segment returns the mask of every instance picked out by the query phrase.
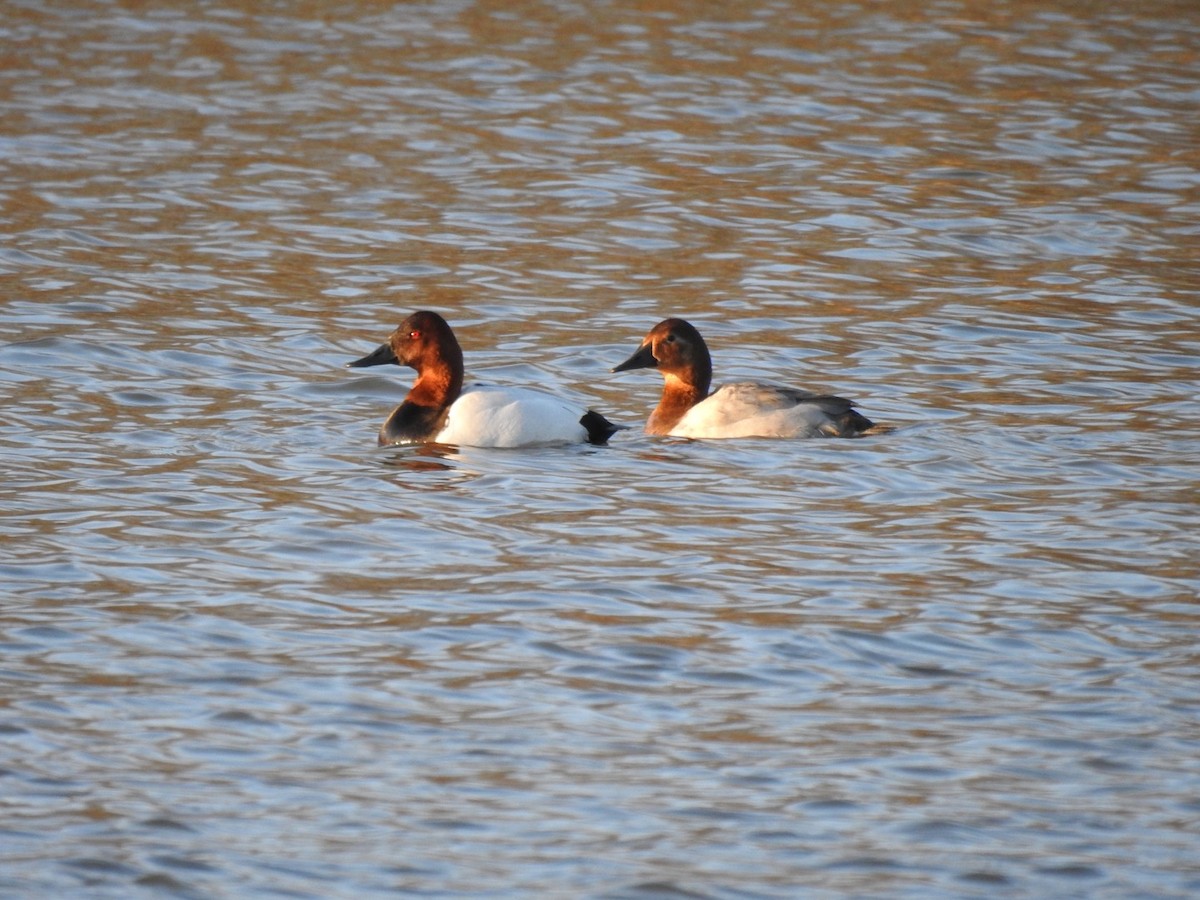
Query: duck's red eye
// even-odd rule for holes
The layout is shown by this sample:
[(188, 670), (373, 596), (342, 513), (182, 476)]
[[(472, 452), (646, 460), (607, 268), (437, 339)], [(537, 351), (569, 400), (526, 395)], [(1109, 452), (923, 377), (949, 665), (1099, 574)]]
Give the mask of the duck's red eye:
[(420, 332), (415, 330), (408, 333), (408, 338), (411, 340), (417, 340), (420, 336)]

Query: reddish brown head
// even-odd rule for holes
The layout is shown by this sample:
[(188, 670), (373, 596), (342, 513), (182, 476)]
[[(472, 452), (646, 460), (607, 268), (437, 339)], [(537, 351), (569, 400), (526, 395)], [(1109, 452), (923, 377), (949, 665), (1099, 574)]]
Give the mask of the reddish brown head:
[(447, 322), (437, 312), (419, 311), (408, 316), (390, 336), (388, 342), (363, 358), (347, 364), (351, 367), (366, 367), (388, 364), (406, 365), (416, 370), (418, 376), (402, 405), (395, 410), (381, 429), (380, 443), (428, 439), (439, 428), (447, 410), (461, 394), (464, 368), (461, 347)]
[(706, 343), (698, 331), (687, 321), (677, 318), (667, 318), (651, 329), (636, 352), (612, 371), (617, 372), (641, 368), (656, 368), (664, 376), (664, 390), (660, 402), (647, 423), (646, 430), (653, 434), (667, 434), (690, 408), (708, 396), (712, 375), (712, 362)]

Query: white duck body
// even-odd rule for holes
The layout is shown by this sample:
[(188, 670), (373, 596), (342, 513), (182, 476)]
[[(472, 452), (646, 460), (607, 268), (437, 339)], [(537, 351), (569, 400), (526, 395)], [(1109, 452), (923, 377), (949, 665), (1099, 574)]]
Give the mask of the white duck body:
[(552, 396), (529, 389), (481, 387), (468, 389), (449, 407), (444, 425), (433, 438), (435, 443), (481, 447), (508, 448), (585, 442), (589, 434), (580, 421), (581, 411)]
[(690, 408), (669, 432), (670, 436), (699, 439), (759, 437), (798, 438), (838, 436), (840, 431), (835, 417), (844, 416), (852, 404), (840, 398), (815, 394), (801, 390), (761, 382), (739, 382), (724, 385), (705, 399)]

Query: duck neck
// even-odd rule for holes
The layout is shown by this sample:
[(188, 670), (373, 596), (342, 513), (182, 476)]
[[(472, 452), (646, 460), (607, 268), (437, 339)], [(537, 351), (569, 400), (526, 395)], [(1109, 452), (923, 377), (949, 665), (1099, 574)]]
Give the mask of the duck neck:
[(405, 402), (442, 410), (448, 409), (461, 394), (463, 378), (463, 368), (460, 352), (456, 366), (441, 353), (425, 363), (418, 371), (418, 377), (408, 393)]
[(394, 410), (380, 429), (379, 442), (383, 444), (433, 439), (443, 426), (448, 410), (461, 394), (463, 378), (461, 355), (459, 350), (456, 363), (440, 354), (424, 362), (418, 371), (418, 378), (409, 391), (403, 403)]
[(688, 411), (707, 397), (711, 376), (711, 363), (707, 371), (692, 374), (703, 376), (684, 379), (672, 373), (664, 373), (664, 388), (659, 403), (647, 422), (646, 431), (651, 434), (665, 435), (670, 433)]

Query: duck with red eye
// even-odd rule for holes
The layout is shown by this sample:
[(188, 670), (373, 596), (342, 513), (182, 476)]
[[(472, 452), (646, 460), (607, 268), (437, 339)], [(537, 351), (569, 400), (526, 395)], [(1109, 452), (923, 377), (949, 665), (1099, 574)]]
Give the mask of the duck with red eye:
[(593, 410), (580, 410), (546, 393), (522, 388), (475, 387), (463, 390), (464, 365), (461, 347), (447, 322), (436, 312), (418, 311), (407, 317), (383, 345), (367, 356), (346, 365), (353, 368), (392, 364), (407, 366), (417, 371), (417, 378), (402, 403), (395, 408), (380, 428), (378, 440), (381, 445), (426, 442), (466, 446), (505, 448), (585, 442), (603, 445), (617, 428)]
[(656, 368), (664, 378), (663, 393), (645, 428), (648, 434), (695, 438), (779, 437), (794, 438), (859, 436), (879, 428), (853, 408), (855, 404), (847, 399), (761, 382), (742, 382), (727, 384), (710, 394), (712, 363), (708, 347), (697, 329), (683, 319), (669, 318), (654, 326), (631, 357), (612, 370), (618, 372), (641, 368)]

